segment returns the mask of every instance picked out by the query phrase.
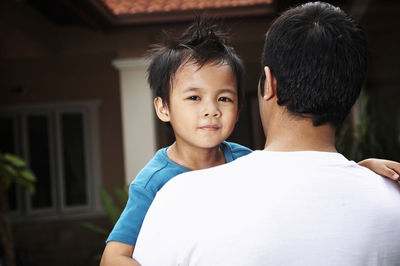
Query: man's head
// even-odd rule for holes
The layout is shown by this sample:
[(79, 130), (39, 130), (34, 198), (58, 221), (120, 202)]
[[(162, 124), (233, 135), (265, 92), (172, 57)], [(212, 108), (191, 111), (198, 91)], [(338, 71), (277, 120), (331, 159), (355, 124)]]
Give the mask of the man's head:
[(320, 2), (311, 2), (288, 10), (278, 17), (267, 32), (262, 59), (262, 72), (260, 80), (260, 92), (263, 97), (265, 76), (264, 67), (268, 66), (272, 75), (276, 81), (277, 104), (286, 108), (292, 115), (311, 118), (314, 126), (318, 126), (329, 123), (336, 127), (343, 122), (358, 97), (365, 78), (367, 60), (365, 36), (357, 23), (340, 9), (329, 4)]

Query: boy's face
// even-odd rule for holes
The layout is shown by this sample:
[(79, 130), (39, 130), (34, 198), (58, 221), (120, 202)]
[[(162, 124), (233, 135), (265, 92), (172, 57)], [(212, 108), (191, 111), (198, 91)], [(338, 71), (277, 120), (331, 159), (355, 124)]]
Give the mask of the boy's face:
[(182, 67), (176, 72), (170, 94), (170, 101), (169, 105), (166, 109), (169, 121), (173, 128), (178, 145), (188, 145), (199, 148), (212, 148), (217, 146), (231, 134), (238, 119), (238, 93), (236, 80), (230, 66), (223, 64), (224, 65), (207, 64), (200, 68), (196, 64), (188, 63)]

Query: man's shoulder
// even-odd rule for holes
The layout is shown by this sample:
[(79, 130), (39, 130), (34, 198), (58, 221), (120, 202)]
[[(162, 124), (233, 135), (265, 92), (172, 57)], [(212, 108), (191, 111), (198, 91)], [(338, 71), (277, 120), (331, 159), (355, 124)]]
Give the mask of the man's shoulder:
[(355, 162), (344, 158), (341, 164), (339, 160), (325, 167), (321, 168), (323, 171), (316, 172), (322, 177), (326, 177), (323, 183), (329, 184), (329, 193), (332, 192), (332, 195), (346, 195), (348, 200), (352, 202), (357, 202), (363, 205), (367, 209), (375, 211), (380, 210), (381, 208), (385, 209), (398, 210), (395, 215), (400, 218), (400, 209), (392, 203), (400, 201), (400, 187), (398, 183), (394, 181), (379, 175), (367, 168), (360, 166)]
[[(379, 214), (379, 222), (382, 226), (389, 225), (393, 226), (400, 218), (400, 209), (398, 205), (400, 201), (400, 184), (397, 182), (381, 176), (362, 166), (357, 165), (352, 168), (353, 175), (351, 176), (355, 184), (351, 184), (353, 188), (353, 197), (357, 199), (361, 202), (365, 202), (365, 204), (360, 204), (360, 210), (364, 210), (366, 213)], [(350, 185), (349, 183), (343, 185)], [(398, 229), (396, 232), (400, 232)], [(369, 219), (372, 219), (368, 216)]]
[(360, 179), (374, 188), (374, 194), (381, 193), (382, 196), (386, 196), (390, 197), (394, 196), (398, 200), (400, 200), (400, 183), (389, 179), (379, 175), (367, 168), (356, 164), (353, 169), (355, 175), (360, 175), (361, 177)]
[(220, 189), (227, 185), (229, 183), (235, 182), (235, 180), (245, 178), (244, 175), (253, 169), (253, 164), (257, 164), (258, 162), (256, 154), (251, 153), (246, 156), (241, 157), (229, 163), (227, 163), (217, 166), (205, 169), (191, 171), (180, 174), (171, 180), (166, 184), (165, 189), (172, 190), (174, 188), (175, 192), (187, 190), (188, 191), (193, 190), (193, 192), (198, 191), (202, 188), (207, 190)]

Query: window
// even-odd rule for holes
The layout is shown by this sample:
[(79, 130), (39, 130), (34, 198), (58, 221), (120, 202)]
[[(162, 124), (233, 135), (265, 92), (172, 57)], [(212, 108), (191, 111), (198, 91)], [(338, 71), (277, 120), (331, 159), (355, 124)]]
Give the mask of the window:
[(61, 216), (96, 212), (100, 210), (98, 195), (100, 180), (98, 127), (97, 121), (99, 101), (86, 101), (82, 102), (66, 103), (3, 109), (0, 110), (0, 151), (14, 153), (24, 158), (37, 177), (36, 188), (36, 193), (32, 195), (17, 186), (12, 187), (9, 191), (9, 198), (10, 208), (17, 217), (38, 217)]

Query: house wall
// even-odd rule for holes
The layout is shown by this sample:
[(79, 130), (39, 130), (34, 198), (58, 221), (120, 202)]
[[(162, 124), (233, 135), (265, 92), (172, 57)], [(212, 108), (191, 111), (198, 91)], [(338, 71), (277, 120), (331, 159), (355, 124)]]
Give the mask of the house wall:
[[(22, 106), (88, 100), (99, 100), (100, 165), (102, 176), (101, 185), (110, 191), (125, 184), (123, 159), (121, 109), (118, 70), (112, 66), (112, 61), (119, 56), (113, 39), (102, 33), (97, 33), (72, 27), (66, 28), (59, 27), (23, 2), (13, 1), (1, 1), (0, 9), (0, 107)], [(94, 256), (101, 254), (106, 236), (91, 231), (82, 227), (81, 222), (90, 222), (104, 227), (109, 231), (112, 227), (107, 215), (82, 215), (67, 217), (48, 217), (20, 219), (14, 222), (14, 235), (19, 260), (24, 260), (27, 265), (99, 265)], [(27, 91), (19, 93), (14, 90), (21, 86)]]

